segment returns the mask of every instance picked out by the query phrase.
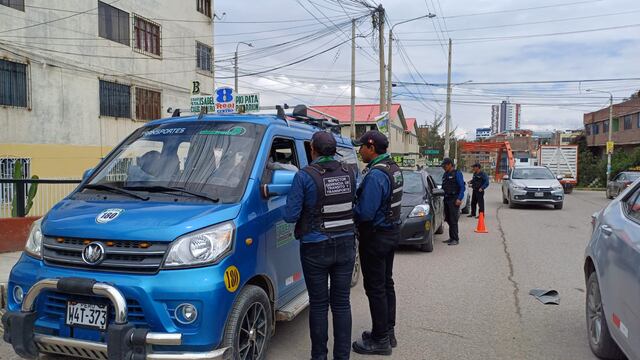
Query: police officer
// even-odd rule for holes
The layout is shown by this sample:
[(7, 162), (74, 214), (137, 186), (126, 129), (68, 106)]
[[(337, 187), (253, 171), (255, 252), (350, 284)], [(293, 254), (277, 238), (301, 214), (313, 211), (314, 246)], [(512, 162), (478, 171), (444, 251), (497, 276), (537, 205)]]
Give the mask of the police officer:
[(445, 172), (443, 175), (442, 188), (445, 192), (444, 203), (444, 210), (445, 220), (449, 226), (449, 239), (443, 242), (449, 245), (458, 245), (459, 241), (458, 226), (458, 221), (460, 213), (460, 206), (465, 195), (465, 184), (463, 176), (461, 172), (455, 168), (453, 161), (449, 158), (445, 158), (441, 165)]
[(484, 204), (484, 195), (485, 191), (489, 186), (489, 177), (481, 170), (481, 166), (479, 163), (475, 163), (472, 167), (473, 171), (473, 178), (469, 183), (473, 189), (471, 207), (471, 212), (468, 217), (476, 217), (476, 206), (480, 207), (479, 208), (479, 213), (484, 213), (485, 209)]
[(393, 269), (394, 253), (398, 243), (403, 179), (400, 169), (387, 152), (389, 143), (385, 135), (377, 131), (367, 131), (355, 144), (360, 147), (359, 152), (363, 161), (368, 164), (365, 170), (366, 174), (357, 192), (354, 214), (359, 235), (359, 250), (365, 291), (368, 298), (372, 322), (372, 329), (363, 333), (361, 338), (353, 343), (354, 351), (361, 354), (391, 355), (393, 347), (397, 346), (394, 330), (396, 314), (396, 299), (392, 275)]
[[(356, 184), (355, 174), (347, 165), (334, 159), (336, 152), (336, 140), (332, 134), (320, 130), (312, 136), (311, 147), (312, 163), (297, 173), (287, 198), (284, 220), (291, 223), (295, 222), (295, 237), (301, 241), (300, 254), (304, 277), (309, 296), (310, 308), (309, 322), (312, 347), (311, 356), (312, 360), (327, 359), (328, 323), (328, 308), (330, 304), (333, 317), (333, 332), (334, 338), (333, 359), (342, 360), (350, 358), (350, 350), (352, 319), (350, 304), (350, 288), (356, 253), (353, 214), (353, 206)], [(330, 291), (328, 284), (330, 278)]]

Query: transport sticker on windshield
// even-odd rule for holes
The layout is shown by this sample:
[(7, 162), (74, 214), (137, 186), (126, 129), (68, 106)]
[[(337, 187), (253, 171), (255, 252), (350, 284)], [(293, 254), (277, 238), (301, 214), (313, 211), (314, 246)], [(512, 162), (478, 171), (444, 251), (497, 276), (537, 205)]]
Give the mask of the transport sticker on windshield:
[(246, 128), (240, 126), (236, 126), (234, 127), (233, 127), (228, 130), (204, 130), (200, 131), (199, 135), (211, 135), (232, 136), (241, 136), (245, 134), (246, 132)]
[(238, 289), (240, 282), (240, 275), (238, 269), (234, 266), (230, 266), (225, 270), (224, 279), (225, 285), (227, 290), (230, 292), (234, 292)]
[(155, 129), (143, 132), (143, 137), (161, 135), (166, 135), (183, 134), (186, 130), (186, 128), (164, 128), (162, 129)]

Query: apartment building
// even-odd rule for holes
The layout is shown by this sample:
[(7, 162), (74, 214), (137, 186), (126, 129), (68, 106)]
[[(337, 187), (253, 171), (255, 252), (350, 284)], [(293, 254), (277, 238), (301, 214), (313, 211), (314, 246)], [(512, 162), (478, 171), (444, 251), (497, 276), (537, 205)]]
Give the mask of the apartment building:
[(613, 105), (613, 115), (612, 124), (609, 124), (609, 107), (604, 108), (597, 111), (585, 114), (583, 120), (587, 142), (588, 146), (600, 153), (604, 155), (609, 135), (609, 131), (612, 131), (611, 138), (614, 143), (616, 148), (621, 148), (625, 151), (631, 151), (640, 146), (640, 91), (636, 96), (626, 101)]

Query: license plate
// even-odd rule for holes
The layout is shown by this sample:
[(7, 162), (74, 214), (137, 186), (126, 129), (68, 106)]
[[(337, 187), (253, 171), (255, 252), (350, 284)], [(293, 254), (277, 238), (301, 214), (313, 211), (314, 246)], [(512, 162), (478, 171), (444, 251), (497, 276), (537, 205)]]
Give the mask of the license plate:
[(537, 197), (544, 197), (544, 193), (542, 192), (535, 192), (534, 196)]
[(73, 301), (68, 301), (67, 305), (66, 324), (70, 326), (76, 326), (87, 327), (96, 329), (105, 330), (107, 326), (107, 320), (108, 306), (101, 304), (92, 304)]

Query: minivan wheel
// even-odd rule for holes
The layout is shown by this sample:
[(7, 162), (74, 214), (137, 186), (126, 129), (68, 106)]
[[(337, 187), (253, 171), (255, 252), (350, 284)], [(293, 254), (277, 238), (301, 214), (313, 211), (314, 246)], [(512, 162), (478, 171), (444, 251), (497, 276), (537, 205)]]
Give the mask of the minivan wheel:
[(240, 293), (234, 304), (229, 316), (225, 329), (222, 347), (233, 347), (233, 360), (242, 360), (246, 359), (259, 360), (265, 359), (269, 341), (272, 333), (273, 313), (269, 299), (264, 290), (257, 286), (251, 285), (247, 285)]
[(586, 316), (589, 344), (592, 351), (596, 356), (605, 359), (619, 359), (623, 358), (622, 352), (612, 338), (607, 325), (606, 316), (604, 311), (596, 272), (595, 271), (590, 274), (587, 284), (586, 307)]

